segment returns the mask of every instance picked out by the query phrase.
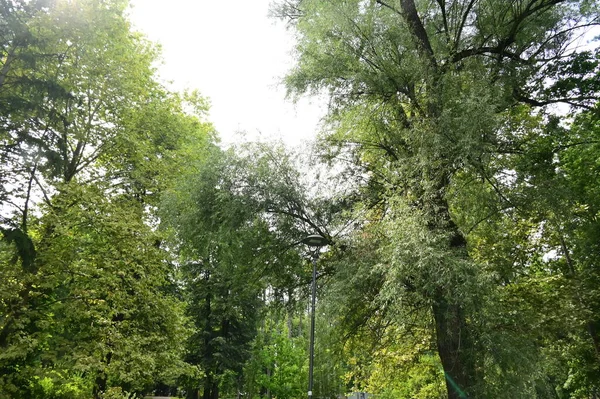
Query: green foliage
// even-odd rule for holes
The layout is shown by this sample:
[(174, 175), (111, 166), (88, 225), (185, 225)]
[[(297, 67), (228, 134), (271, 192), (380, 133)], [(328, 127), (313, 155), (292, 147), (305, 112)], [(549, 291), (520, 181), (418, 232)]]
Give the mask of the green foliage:
[(12, 327), (20, 334), (11, 336), (5, 343), (10, 349), (4, 356), (4, 367), (13, 367), (22, 362), (33, 362), (33, 367), (57, 365), (89, 375), (97, 375), (108, 382), (140, 391), (163, 379), (167, 382), (181, 370), (182, 344), (187, 335), (182, 305), (168, 293), (171, 284), (167, 279), (169, 274), (164, 253), (154, 245), (158, 238), (141, 222), (136, 205), (126, 199), (109, 201), (98, 187), (70, 187), (67, 194), (56, 196), (53, 201), (59, 212), (50, 210), (42, 220), (39, 228), (41, 232), (51, 227), (53, 234), (38, 242), (40, 271), (34, 278), (40, 288), (32, 289), (36, 296), (26, 304), (31, 309), (23, 313), (4, 313), (21, 323), (30, 318), (33, 326), (24, 328)]
[(164, 237), (155, 230), (157, 200), (189, 162), (201, 157), (205, 147), (215, 139), (212, 126), (204, 120), (208, 105), (197, 93), (171, 94), (154, 79), (157, 50), (138, 33), (132, 32), (125, 16), (126, 0), (73, 2), (33, 1), (5, 1), (1, 3), (0, 58), (0, 155), (3, 165), (0, 171), (3, 239), (0, 248), (0, 397), (99, 397), (113, 388), (115, 395), (121, 389), (136, 395), (158, 384), (174, 385), (181, 375), (195, 375), (197, 370), (183, 362), (184, 343), (190, 333), (171, 255), (162, 245)]
[[(245, 144), (226, 151), (217, 147), (214, 129), (205, 119), (209, 104), (196, 92), (178, 94), (167, 91), (155, 79), (156, 48), (129, 28), (125, 0), (50, 1), (0, 0), (0, 205), (0, 396), (15, 398), (129, 398), (160, 387), (183, 385), (191, 396), (202, 388), (206, 399), (245, 393), (252, 398), (295, 398), (305, 395), (308, 324), (305, 306), (311, 273), (307, 250), (297, 245), (307, 233), (320, 233), (332, 243), (319, 261), (315, 394), (329, 398), (351, 390), (369, 391), (383, 398), (589, 398), (597, 395), (600, 370), (599, 178), (600, 124), (598, 116), (599, 51), (579, 51), (573, 41), (584, 26), (597, 24), (599, 8), (593, 1), (494, 0), (420, 1), (284, 1), (277, 10), (290, 20), (297, 33), (297, 64), (285, 80), (291, 95), (328, 92), (331, 106), (320, 145), (332, 168), (307, 163), (276, 144)], [(316, 170), (321, 182), (306, 182), (306, 169)], [(572, 107), (568, 112), (550, 106), (558, 102)]]
[[(541, 118), (523, 118), (525, 110), (521, 109), (518, 117), (530, 133), (522, 138), (520, 150), (497, 160), (486, 173), (491, 177), (485, 182), (462, 178), (459, 184), (469, 187), (463, 194), (474, 193), (484, 201), (470, 201), (461, 195), (457, 200), (464, 208), (456, 212), (466, 215), (479, 213), (486, 223), (470, 222), (472, 254), (483, 261), (496, 275), (502, 286), (500, 293), (503, 306), (499, 307), (502, 325), (509, 321), (512, 328), (525, 338), (528, 331), (537, 331), (529, 339), (536, 350), (529, 349), (531, 366), (537, 368), (536, 390), (540, 392), (556, 392), (563, 397), (585, 397), (596, 389), (597, 373), (596, 316), (597, 296), (595, 271), (588, 262), (595, 258), (595, 211), (596, 196), (588, 197), (587, 190), (595, 191), (595, 152), (597, 130), (594, 126), (596, 118), (590, 113), (582, 113), (569, 125), (561, 125), (557, 119), (551, 117), (546, 124)], [(494, 203), (491, 199), (497, 194), (501, 196), (503, 204)], [(512, 343), (513, 347), (522, 348), (526, 341), (519, 344)]]
[(135, 394), (124, 391), (119, 387), (111, 387), (102, 395), (102, 399), (132, 399), (137, 398)]
[[(297, 63), (285, 80), (291, 95), (328, 92), (331, 106), (322, 140), (324, 154), (351, 161), (350, 171), (357, 175), (354, 214), (356, 230), (339, 246), (349, 248), (344, 262), (334, 262), (334, 278), (344, 282), (346, 291), (335, 290), (340, 305), (334, 314), (346, 314), (347, 334), (358, 334), (367, 326), (391, 323), (401, 328), (407, 314), (418, 315), (418, 327), (435, 331), (431, 335), (445, 372), (448, 397), (530, 397), (546, 391), (566, 374), (548, 376), (546, 368), (546, 345), (576, 338), (595, 328), (595, 298), (594, 277), (582, 269), (593, 250), (577, 258), (582, 238), (595, 231), (584, 200), (585, 194), (569, 184), (576, 175), (584, 177), (579, 183), (594, 188), (594, 166), (571, 171), (568, 157), (579, 158), (582, 144), (594, 151), (594, 139), (579, 140), (580, 129), (554, 116), (551, 104), (564, 102), (579, 111), (593, 107), (597, 100), (598, 60), (594, 52), (581, 52), (573, 45), (578, 33), (598, 19), (598, 6), (586, 1), (559, 2), (529, 1), (316, 1), (284, 1), (278, 12), (289, 18), (298, 36)], [(593, 332), (587, 350), (597, 350)]]
[(59, 371), (54, 369), (42, 374), (44, 376), (35, 376), (30, 383), (32, 397), (55, 399), (84, 399), (88, 397), (91, 390), (91, 381), (85, 378), (82, 372)]
[(250, 397), (255, 398), (269, 397), (280, 399), (290, 399), (302, 396), (305, 392), (308, 376), (308, 354), (306, 350), (307, 342), (305, 338), (300, 336), (293, 336), (287, 324), (282, 320), (267, 318), (254, 341), (252, 358), (246, 366), (245, 374), (247, 381), (247, 387)]
[[(216, 391), (224, 393), (239, 391), (245, 383), (253, 394), (264, 394), (260, 389), (288, 397), (297, 391), (298, 380), (288, 381), (291, 371), (280, 375), (271, 369), (272, 374), (265, 380), (262, 372), (251, 366), (245, 370), (253, 376), (246, 376), (242, 370), (247, 361), (256, 365), (262, 363), (260, 351), (270, 351), (255, 339), (266, 302), (293, 310), (300, 298), (299, 287), (309, 287), (310, 269), (301, 259), (299, 241), (310, 231), (319, 231), (328, 236), (324, 227), (332, 217), (332, 208), (323, 206), (326, 202), (312, 201), (303, 186), (300, 174), (294, 166), (294, 159), (280, 147), (262, 144), (243, 146), (227, 151), (212, 147), (203, 159), (191, 166), (178, 185), (165, 199), (162, 219), (166, 228), (172, 232), (172, 246), (178, 250), (190, 317), (195, 321), (195, 332), (188, 343), (188, 361), (201, 367), (207, 376), (202, 380), (189, 382), (189, 388), (203, 388), (205, 397), (214, 397)], [(290, 356), (295, 357), (301, 353), (294, 348)], [(288, 367), (301, 369), (301, 364), (290, 364)], [(252, 352), (252, 342), (260, 346)], [(279, 381), (286, 386), (277, 387)]]
[[(187, 361), (202, 368), (206, 376), (202, 382), (205, 392), (218, 392), (219, 381), (231, 371), (239, 374), (249, 354), (250, 343), (254, 337), (261, 305), (260, 297), (263, 286), (261, 279), (265, 261), (259, 249), (269, 246), (270, 233), (267, 225), (257, 214), (258, 210), (251, 199), (237, 195), (237, 188), (228, 170), (230, 157), (215, 146), (198, 167), (197, 174), (186, 177), (178, 188), (168, 198), (166, 219), (176, 234), (174, 244), (179, 250), (182, 265), (181, 276), (185, 285), (185, 294), (189, 305), (187, 310), (194, 323), (194, 333), (189, 339), (187, 349)], [(200, 381), (195, 381), (189, 388), (197, 389)]]

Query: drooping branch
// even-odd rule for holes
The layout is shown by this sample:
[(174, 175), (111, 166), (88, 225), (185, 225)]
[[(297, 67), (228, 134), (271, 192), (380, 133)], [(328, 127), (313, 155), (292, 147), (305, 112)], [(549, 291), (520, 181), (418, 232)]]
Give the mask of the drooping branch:
[[(511, 27), (504, 37), (498, 38), (496, 46), (486, 46), (482, 44), (477, 47), (467, 48), (457, 52), (451, 57), (451, 62), (455, 63), (472, 56), (483, 55), (497, 55), (526, 64), (532, 64), (540, 60), (535, 59), (535, 55), (539, 53), (543, 47), (550, 39), (543, 43), (541, 47), (532, 57), (522, 58), (520, 53), (508, 50), (510, 46), (515, 43), (518, 34), (524, 21), (536, 14), (542, 13), (566, 0), (550, 0), (544, 1), (534, 0), (530, 0), (523, 9), (522, 11), (513, 16), (508, 25)], [(461, 35), (471, 10), (474, 4), (474, 0), (468, 4), (466, 11), (462, 17), (461, 23), (457, 32), (457, 38), (455, 44), (455, 51), (459, 44)], [(569, 27), (551, 37), (556, 37), (582, 27), (590, 25), (588, 24), (575, 27)], [(487, 39), (482, 42), (487, 42)]]
[(524, 63), (529, 63), (532, 61), (519, 57), (521, 56), (508, 50), (503, 46), (499, 45), (497, 46), (486, 46), (475, 48), (464, 49), (459, 52), (454, 54), (451, 59), (451, 63), (457, 63), (464, 59), (472, 56), (481, 55), (498, 55), (517, 61)]
[(15, 58), (16, 45), (13, 45), (8, 51), (5, 60), (4, 64), (0, 70), (0, 90), (3, 87), (10, 68), (11, 63), (15, 60), (16, 56)]
[(444, 32), (443, 32), (446, 39), (447, 44), (450, 45), (450, 35), (446, 5), (446, 1), (444, 0), (436, 0), (437, 4), (439, 5), (442, 17), (442, 20)]
[(31, 193), (33, 184), (37, 170), (37, 161), (33, 166), (30, 172), (30, 176), (28, 182), (25, 200), (22, 216), (21, 228), (24, 233), (27, 234), (28, 221), (29, 211), (29, 205), (31, 198)]
[(587, 103), (594, 102), (600, 100), (600, 96), (584, 96), (566, 97), (556, 98), (541, 100), (533, 98), (527, 97), (525, 94), (518, 90), (514, 90), (513, 93), (514, 98), (518, 101), (535, 107), (542, 107), (548, 105), (562, 103), (570, 105), (574, 107), (579, 107), (584, 108), (590, 110), (594, 108), (593, 105), (585, 104)]
[(270, 15), (274, 16), (278, 18), (286, 19), (290, 22), (296, 21), (305, 14), (300, 7), (301, 3), (301, 0), (287, 0), (277, 4), (271, 6)]

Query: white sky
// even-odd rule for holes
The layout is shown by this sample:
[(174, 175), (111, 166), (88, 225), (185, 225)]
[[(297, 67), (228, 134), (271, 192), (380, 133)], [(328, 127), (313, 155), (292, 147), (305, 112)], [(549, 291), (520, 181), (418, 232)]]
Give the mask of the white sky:
[(136, 29), (146, 34), (149, 39), (162, 45), (164, 64), (160, 69), (161, 78), (171, 82), (174, 90), (197, 89), (211, 101), (210, 121), (214, 123), (224, 143), (239, 140), (236, 132), (245, 132), (249, 138), (282, 138), (288, 145), (295, 145), (315, 137), (318, 123), (325, 110), (325, 102), (314, 99), (304, 99), (295, 105), (285, 98), (285, 89), (280, 83), (283, 76), (293, 65), (291, 53), (294, 41), (291, 32), (286, 31), (284, 24), (267, 17), (270, 0), (132, 0), (131, 19)]

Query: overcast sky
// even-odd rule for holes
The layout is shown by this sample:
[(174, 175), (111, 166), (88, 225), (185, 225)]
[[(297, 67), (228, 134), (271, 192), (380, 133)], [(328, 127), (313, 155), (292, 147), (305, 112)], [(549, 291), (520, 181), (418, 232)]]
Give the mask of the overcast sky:
[(268, 17), (269, 0), (230, 0), (226, 1), (200, 0), (132, 0), (131, 19), (136, 29), (143, 32), (153, 41), (162, 44), (164, 63), (160, 70), (161, 77), (173, 83), (172, 88), (179, 90), (187, 88), (198, 90), (211, 101), (210, 118), (226, 143), (236, 139), (236, 132), (244, 131), (251, 137), (282, 137), (286, 143), (294, 145), (315, 136), (318, 122), (324, 111), (324, 105), (315, 99), (305, 99), (295, 105), (285, 98), (285, 90), (280, 83), (285, 73), (293, 64), (291, 53), (294, 41), (291, 32), (286, 31), (284, 24)]

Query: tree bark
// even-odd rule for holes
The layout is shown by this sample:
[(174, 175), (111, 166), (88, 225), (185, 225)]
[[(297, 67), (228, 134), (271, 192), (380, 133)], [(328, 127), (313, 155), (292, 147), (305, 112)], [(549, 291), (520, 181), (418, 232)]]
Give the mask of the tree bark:
[(440, 297), (435, 302), (433, 306), (433, 311), (436, 329), (436, 336), (438, 351), (444, 371), (446, 381), (446, 385), (449, 399), (460, 399), (467, 398), (465, 391), (472, 385), (472, 367), (464, 348), (467, 332), (466, 323), (463, 310), (459, 304), (449, 304), (444, 297)]
[[(444, 371), (449, 399), (465, 399), (477, 382), (476, 367), (476, 350), (470, 327), (467, 322), (466, 311), (463, 305), (456, 298), (457, 293), (454, 287), (444, 287), (440, 286), (434, 294), (432, 308), (435, 324), (437, 349)], [(468, 258), (466, 239), (455, 224), (451, 217), (448, 204), (444, 194), (449, 184), (450, 179), (447, 175), (439, 181), (438, 196), (432, 200), (431, 214), (435, 215), (430, 228), (450, 233), (448, 244), (450, 252), (456, 252), (456, 256)]]
[(212, 379), (210, 375), (207, 375), (203, 388), (203, 394), (202, 398), (205, 399), (212, 399), (211, 393), (212, 394), (211, 390), (213, 383)]
[(598, 335), (598, 331), (596, 327), (596, 325), (599, 323), (591, 321), (587, 323), (587, 329), (592, 341), (597, 358), (600, 359), (600, 338)]
[(199, 390), (196, 388), (190, 388), (187, 393), (186, 396), (187, 399), (199, 399)]

